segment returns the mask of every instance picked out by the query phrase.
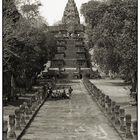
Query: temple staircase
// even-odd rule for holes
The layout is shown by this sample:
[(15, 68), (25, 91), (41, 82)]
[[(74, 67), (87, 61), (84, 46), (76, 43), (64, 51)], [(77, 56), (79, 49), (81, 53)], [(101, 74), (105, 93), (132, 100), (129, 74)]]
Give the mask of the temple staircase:
[(75, 46), (75, 40), (74, 39), (70, 39), (68, 40), (67, 41), (67, 46), (65, 52), (65, 59), (64, 57), (65, 66), (63, 67), (68, 68), (76, 68), (77, 66), (77, 65), (76, 61), (77, 63), (76, 59), (77, 55), (76, 54), (77, 48)]

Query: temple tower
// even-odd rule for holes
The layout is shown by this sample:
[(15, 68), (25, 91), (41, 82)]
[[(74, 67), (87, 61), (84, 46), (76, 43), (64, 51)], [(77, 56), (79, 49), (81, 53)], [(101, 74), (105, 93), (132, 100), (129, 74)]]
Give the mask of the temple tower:
[(69, 33), (73, 33), (75, 30), (76, 26), (80, 24), (80, 19), (76, 4), (74, 0), (68, 0), (68, 4), (67, 2), (63, 15), (62, 19), (62, 23), (66, 25), (67, 27), (67, 29)]
[(65, 24), (80, 24), (80, 20), (78, 11), (75, 3), (74, 0), (68, 0), (68, 2), (65, 8), (64, 15), (63, 13), (62, 23)]
[(63, 73), (70, 75), (70, 73), (73, 74), (77, 71), (79, 71), (79, 68), (86, 72), (87, 73), (89, 68), (88, 64), (87, 53), (84, 43), (84, 27), (81, 23), (80, 25), (80, 19), (78, 11), (75, 3), (74, 0), (68, 0), (68, 2), (66, 5), (63, 15), (62, 20), (62, 24), (61, 24), (57, 26), (50, 26), (49, 29), (53, 34), (54, 32), (57, 42), (57, 52), (54, 59), (53, 58), (50, 70), (56, 70), (58, 67), (59, 71), (60, 69), (64, 69)]

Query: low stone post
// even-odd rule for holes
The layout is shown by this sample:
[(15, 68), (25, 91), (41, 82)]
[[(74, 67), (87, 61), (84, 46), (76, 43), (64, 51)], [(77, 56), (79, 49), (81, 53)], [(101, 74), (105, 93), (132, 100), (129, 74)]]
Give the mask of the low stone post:
[(28, 114), (31, 115), (32, 113), (31, 106), (32, 108), (32, 99), (31, 99), (27, 102), (28, 110)]
[(32, 112), (35, 111), (36, 107), (36, 103), (35, 101), (32, 105), (31, 110), (32, 108)]
[(125, 133), (126, 138), (132, 138), (133, 136), (132, 137), (131, 126), (131, 116), (132, 115), (128, 114), (125, 116), (126, 122), (126, 135)]
[(94, 89), (96, 100), (98, 100), (98, 91), (96, 87), (94, 85)]
[(46, 99), (47, 95), (46, 97), (46, 90), (47, 92), (45, 84), (42, 88), (43, 92), (43, 99)]
[(37, 107), (40, 103), (40, 99), (39, 92), (37, 92), (36, 95), (36, 99)]
[(34, 96), (35, 96), (35, 99), (33, 105), (34, 103), (33, 107), (34, 105), (33, 109), (35, 110), (37, 107), (39, 103), (38, 98), (38, 96), (37, 91)]
[(35, 103), (35, 95), (33, 95), (31, 99), (33, 103), (34, 101)]
[(96, 90), (97, 95), (96, 98), (98, 102), (100, 94), (100, 93), (99, 89)]
[(15, 126), (15, 115), (9, 115), (9, 126), (7, 135), (8, 139), (16, 139)]
[(26, 116), (25, 119), (28, 120), (30, 119), (29, 114), (29, 110), (27, 105), (25, 108), (25, 112)]
[(42, 100), (42, 94), (40, 89), (38, 93), (39, 95), (39, 104), (41, 104)]
[(112, 101), (109, 97), (108, 101), (107, 105), (108, 105), (107, 111), (108, 115), (111, 115), (111, 103)]
[(102, 94), (102, 107), (105, 108), (105, 94)]
[(91, 84), (91, 91), (94, 96), (94, 91), (93, 84)]
[(96, 94), (94, 90), (94, 85), (92, 83), (92, 93), (95, 97)]
[(109, 97), (108, 95), (106, 96), (105, 97), (105, 109), (107, 112), (108, 107), (108, 103)]
[(133, 133), (135, 137), (137, 134), (137, 129), (138, 129), (137, 125), (137, 121), (134, 121), (133, 124)]
[(88, 81), (89, 82), (88, 85), (90, 91), (92, 91), (92, 86), (90, 82)]
[(20, 116), (20, 111), (21, 110), (17, 109), (15, 111), (15, 129), (17, 130), (21, 130), (20, 121), (21, 117)]
[(42, 89), (43, 88), (39, 89), (39, 96), (41, 102), (43, 98), (43, 94)]
[(119, 111), (120, 107), (121, 106), (117, 105), (115, 107), (115, 123), (116, 125), (120, 125), (119, 115)]
[(121, 109), (119, 110), (120, 114), (119, 112), (120, 116), (120, 129), (121, 131), (125, 131), (124, 119), (125, 117), (125, 110), (123, 109)]
[(102, 102), (102, 93), (99, 92), (99, 103), (101, 106)]
[(27, 102), (22, 103), (24, 104), (25, 110), (25, 119), (27, 119), (28, 121), (29, 117), (29, 110), (27, 104)]
[(20, 110), (21, 120), (20, 121), (21, 125), (26, 125), (25, 118), (25, 109), (24, 105), (20, 105)]
[(114, 101), (112, 101), (111, 106), (111, 120), (115, 120), (115, 108), (116, 102)]
[(3, 122), (3, 140), (7, 140), (7, 135), (8, 127), (8, 123), (5, 119)]

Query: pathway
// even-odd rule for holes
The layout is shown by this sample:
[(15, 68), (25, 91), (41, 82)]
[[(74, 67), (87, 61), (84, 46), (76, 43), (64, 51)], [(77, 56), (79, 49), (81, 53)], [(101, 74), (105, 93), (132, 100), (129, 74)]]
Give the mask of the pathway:
[(26, 131), (24, 137), (23, 135), (22, 140), (121, 140), (118, 135), (117, 133), (111, 126), (107, 119), (99, 109), (96, 104), (97, 103), (94, 103), (90, 96), (87, 92), (82, 82), (81, 81), (77, 81), (77, 82), (70, 83), (73, 89), (74, 89), (73, 94), (70, 100), (47, 101), (45, 103), (40, 110), (34, 120)]

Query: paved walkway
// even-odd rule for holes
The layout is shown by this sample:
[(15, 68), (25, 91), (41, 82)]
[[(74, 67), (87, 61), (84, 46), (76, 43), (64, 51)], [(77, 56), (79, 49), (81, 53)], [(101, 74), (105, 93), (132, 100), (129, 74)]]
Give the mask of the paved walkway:
[(99, 109), (96, 104), (97, 103), (94, 103), (90, 96), (87, 92), (82, 82), (80, 80), (79, 82), (71, 83), (71, 85), (74, 90), (73, 89), (73, 94), (70, 100), (47, 101), (45, 103), (40, 110), (28, 129), (26, 130), (25, 134), (22, 138), (22, 140), (121, 140), (117, 133), (111, 126), (107, 119)]
[(99, 80), (90, 80), (92, 83), (104, 93), (109, 96), (112, 100), (117, 102), (120, 106), (120, 107), (125, 109), (126, 113), (127, 114), (131, 114), (132, 116), (132, 121), (137, 120), (137, 107), (135, 106), (133, 106), (129, 103), (134, 99), (130, 98), (130, 86), (125, 85), (123, 81), (124, 80), (115, 80), (105, 79), (101, 79)]

